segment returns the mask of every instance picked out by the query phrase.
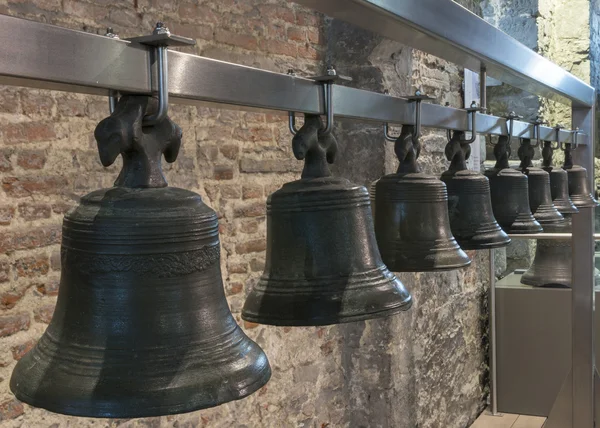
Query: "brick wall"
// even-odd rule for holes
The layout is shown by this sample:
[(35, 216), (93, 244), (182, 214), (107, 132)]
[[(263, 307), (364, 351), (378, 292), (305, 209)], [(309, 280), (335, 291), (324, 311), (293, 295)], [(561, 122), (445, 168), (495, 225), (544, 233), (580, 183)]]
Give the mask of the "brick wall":
[[(62, 216), (84, 194), (101, 187), (111, 187), (121, 165), (102, 168), (92, 134), (97, 122), (108, 115), (107, 98), (1, 86), (0, 121), (0, 427), (88, 427), (95, 426), (152, 427), (307, 427), (374, 426), (404, 428), (419, 426), (452, 428), (466, 427), (484, 406), (486, 377), (485, 330), (486, 258), (476, 253), (472, 268), (459, 272), (401, 275), (417, 300), (414, 308), (408, 313), (388, 319), (321, 328), (276, 328), (241, 322), (239, 314), (245, 296), (260, 275), (265, 261), (265, 198), (285, 182), (298, 178), (302, 164), (293, 158), (285, 116), (170, 105), (170, 117), (183, 128), (183, 145), (177, 162), (164, 167), (170, 185), (195, 190), (218, 212), (221, 232), (223, 281), (232, 311), (246, 332), (267, 351), (273, 370), (272, 380), (259, 392), (242, 401), (186, 415), (134, 420), (99, 420), (61, 416), (21, 404), (9, 392), (8, 385), (13, 365), (35, 342), (47, 326), (53, 312), (60, 274), (60, 236)], [(165, 21), (173, 32), (197, 39), (197, 46), (186, 51), (215, 58), (282, 72), (292, 67), (300, 74), (312, 75), (322, 71), (325, 58), (354, 75), (356, 86), (378, 90), (387, 87), (396, 95), (420, 86), (458, 107), (461, 103), (459, 68), (400, 45), (371, 36), (371, 44), (359, 45), (361, 59), (343, 58), (331, 29), (339, 24), (284, 0), (201, 0), (197, 2), (141, 0), (123, 2), (55, 0), (0, 0), (0, 13), (102, 34), (109, 25), (122, 37), (147, 34), (158, 20)], [(393, 168), (391, 144), (384, 144), (380, 128), (343, 121), (335, 127), (342, 148), (335, 171), (364, 184)], [(442, 172), (444, 135), (429, 131), (424, 136), (423, 164), (429, 172)]]

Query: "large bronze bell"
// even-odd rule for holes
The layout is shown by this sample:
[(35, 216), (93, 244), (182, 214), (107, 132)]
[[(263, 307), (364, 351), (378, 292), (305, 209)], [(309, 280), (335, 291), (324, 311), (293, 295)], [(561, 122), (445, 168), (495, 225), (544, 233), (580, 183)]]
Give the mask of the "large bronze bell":
[(62, 272), (57, 305), (51, 323), (35, 347), (17, 363), (9, 384), (18, 400), (59, 413), (82, 416), (127, 418), (181, 413), (214, 406), (249, 395), (268, 382), (271, 371), (265, 354), (238, 326), (229, 309), (222, 286), (217, 216), (195, 193), (183, 189), (168, 187), (160, 166), (162, 154), (169, 163), (176, 159), (181, 141), (181, 129), (167, 118), (150, 127), (142, 125), (143, 117), (156, 111), (156, 100), (143, 96), (123, 96), (113, 114), (98, 125), (95, 132), (102, 163), (107, 167), (122, 153), (123, 167), (114, 187), (95, 191), (83, 197), (79, 206), (67, 213), (64, 220), (61, 252)]
[(306, 115), (304, 124), (293, 140), (293, 151), (297, 159), (304, 159), (305, 163), (301, 179), (286, 184), (267, 199), (267, 247), (265, 271), (246, 299), (241, 317), (249, 321), (266, 324), (288, 326), (308, 326), (334, 324), (386, 316), (408, 309), (412, 304), (411, 296), (394, 274), (383, 264), (375, 239), (368, 191), (362, 186), (351, 184), (348, 180), (332, 177), (327, 163), (333, 163), (338, 144), (332, 135), (321, 131), (322, 124), (319, 116)]
[(572, 148), (572, 144), (568, 143), (564, 146), (565, 159), (563, 167), (568, 173), (568, 177), (569, 195), (574, 205), (578, 208), (582, 208), (595, 207), (599, 206), (598, 201), (596, 201), (591, 193), (587, 170), (579, 165), (574, 165), (571, 152)]
[(467, 266), (471, 263), (470, 259), (457, 243), (451, 232), (448, 210), (448, 198), (445, 184), (435, 177), (422, 173), (417, 163), (420, 147), (418, 139), (414, 138), (414, 125), (405, 125), (395, 144), (395, 151), (400, 163), (397, 173), (384, 176), (376, 184), (375, 232), (384, 263), (394, 271), (427, 271), (455, 269)]
[(550, 174), (550, 181), (551, 197), (555, 206), (561, 214), (574, 214), (579, 212), (576, 206), (574, 205), (569, 196), (568, 175), (564, 169), (555, 167), (552, 165), (553, 153), (554, 149), (551, 141), (545, 141), (542, 151), (543, 163), (543, 169)]
[(464, 140), (464, 131), (455, 131), (445, 149), (447, 159), (451, 162), (449, 169), (441, 175), (441, 180), (447, 185), (449, 215), (451, 230), (453, 235), (463, 249), (471, 250), (488, 249), (505, 246), (510, 243), (510, 238), (500, 227), (493, 216), (489, 183), (488, 178), (477, 172), (468, 170), (466, 161), (470, 156), (470, 143)]
[(521, 160), (519, 170), (528, 177), (528, 188), (530, 208), (535, 219), (544, 227), (550, 225), (554, 225), (558, 226), (564, 222), (564, 218), (554, 205), (552, 201), (550, 185), (550, 177), (549, 173), (540, 168), (533, 167), (532, 161), (534, 154), (534, 148), (531, 144), (531, 139), (522, 139), (518, 152), (519, 157)]
[(485, 171), (485, 176), (489, 178), (493, 212), (497, 221), (505, 232), (519, 234), (538, 233), (542, 231), (542, 227), (532, 215), (529, 203), (528, 179), (526, 175), (509, 167), (510, 145), (510, 139), (506, 136), (500, 136), (497, 143), (494, 147), (494, 154), (496, 158), (496, 163), (494, 167)]

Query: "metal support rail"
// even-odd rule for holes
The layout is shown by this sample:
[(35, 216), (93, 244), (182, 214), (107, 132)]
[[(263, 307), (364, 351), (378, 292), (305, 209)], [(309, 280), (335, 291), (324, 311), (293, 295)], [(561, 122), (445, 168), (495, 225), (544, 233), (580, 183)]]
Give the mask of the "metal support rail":
[[(0, 46), (0, 84), (58, 90), (108, 96), (109, 92), (150, 94), (157, 89), (157, 81), (152, 81), (154, 62), (152, 48), (129, 41), (81, 32), (12, 17), (0, 15), (0, 39), (12, 41)], [(310, 79), (272, 72), (169, 50), (168, 55), (169, 99), (171, 103), (192, 104), (216, 103), (242, 107), (300, 113), (325, 114), (325, 102), (321, 85)], [(336, 117), (401, 124), (414, 124), (415, 105), (406, 99), (333, 84), (333, 110)], [(466, 110), (426, 103), (422, 104), (422, 126), (446, 129), (470, 131), (470, 122)], [(477, 113), (477, 133), (500, 135), (508, 133), (506, 119)], [(534, 126), (526, 122), (514, 121), (514, 137), (535, 138)], [(541, 139), (557, 141), (553, 128), (541, 126)], [(561, 142), (570, 142), (572, 137), (568, 130), (562, 130), (559, 137)], [(586, 139), (580, 138), (582, 145)]]

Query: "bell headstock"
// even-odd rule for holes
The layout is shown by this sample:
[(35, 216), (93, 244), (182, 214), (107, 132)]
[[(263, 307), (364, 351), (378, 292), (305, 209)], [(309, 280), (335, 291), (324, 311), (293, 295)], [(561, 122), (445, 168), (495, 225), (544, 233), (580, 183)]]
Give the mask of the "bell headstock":
[(155, 125), (143, 126), (143, 117), (151, 113), (157, 109), (157, 99), (145, 96), (126, 95), (121, 98), (111, 116), (101, 121), (96, 128), (95, 133), (101, 162), (105, 166), (110, 166), (120, 154), (123, 158), (123, 167), (116, 181), (115, 186), (136, 188), (157, 187), (166, 187), (167, 183), (161, 168), (161, 161), (163, 154), (167, 162), (174, 162), (179, 152), (182, 134), (181, 129), (167, 117)]

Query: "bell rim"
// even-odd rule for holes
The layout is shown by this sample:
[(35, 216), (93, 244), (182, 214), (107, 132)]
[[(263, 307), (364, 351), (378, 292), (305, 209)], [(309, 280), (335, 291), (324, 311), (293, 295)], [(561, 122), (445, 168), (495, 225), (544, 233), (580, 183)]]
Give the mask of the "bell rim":
[(242, 309), (241, 318), (246, 321), (265, 325), (287, 327), (301, 327), (322, 326), (342, 324), (373, 319), (389, 317), (407, 311), (412, 307), (413, 301), (412, 295), (407, 292), (407, 298), (402, 301), (396, 306), (386, 308), (381, 310), (369, 312), (364, 312), (358, 315), (353, 315), (340, 318), (325, 318), (321, 320), (314, 320), (319, 322), (306, 323), (307, 319), (289, 320), (280, 318), (253, 316)]
[[(45, 409), (54, 413), (71, 416), (99, 418), (128, 418), (137, 418), (163, 416), (190, 413), (196, 411), (215, 407), (230, 402), (241, 400), (251, 395), (267, 384), (272, 375), (272, 370), (267, 359), (267, 364), (259, 377), (253, 382), (249, 384), (242, 390), (240, 394), (235, 395), (231, 394), (228, 398), (207, 405), (193, 406), (185, 407), (190, 402), (185, 400), (184, 404), (177, 406), (170, 405), (162, 407), (158, 406), (153, 407), (147, 406), (139, 406), (148, 411), (140, 412), (106, 413), (93, 411), (93, 406), (86, 408), (90, 412), (84, 411), (76, 411), (83, 408), (79, 405), (74, 407), (66, 406), (56, 406), (48, 405), (48, 401), (31, 399), (28, 395), (14, 389), (11, 377), (10, 388), (17, 399), (31, 406)], [(124, 406), (128, 411), (132, 407)], [(121, 402), (118, 398), (115, 402)]]
[(461, 248), (464, 250), (482, 250), (500, 248), (508, 246), (512, 241), (510, 237), (502, 230), (502, 234), (498, 234), (498, 236), (496, 239), (488, 240), (491, 242), (480, 243), (475, 245), (471, 245), (468, 243), (473, 241), (473, 237), (465, 239), (458, 238), (454, 235)]

